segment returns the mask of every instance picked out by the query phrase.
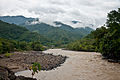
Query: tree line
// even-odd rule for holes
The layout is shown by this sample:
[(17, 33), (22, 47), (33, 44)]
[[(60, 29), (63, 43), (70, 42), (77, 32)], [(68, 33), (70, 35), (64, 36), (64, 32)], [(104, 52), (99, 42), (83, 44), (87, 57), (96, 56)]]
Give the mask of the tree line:
[(104, 57), (112, 59), (118, 59), (116, 60), (120, 59), (120, 8), (117, 9), (119, 10), (113, 10), (109, 12), (111, 13), (108, 13), (107, 18), (107, 20), (104, 26), (101, 27), (96, 29), (97, 30), (93, 31), (83, 39), (82, 39), (78, 41), (73, 42), (69, 44), (68, 43), (67, 49), (74, 50), (80, 50), (91, 51), (91, 50), (93, 51), (100, 52)]
[(42, 45), (41, 45), (39, 41), (32, 42), (18, 41), (12, 40), (1, 38), (0, 39), (0, 54), (8, 53), (16, 51), (27, 51), (32, 50), (37, 51), (41, 51), (45, 50), (45, 47)]

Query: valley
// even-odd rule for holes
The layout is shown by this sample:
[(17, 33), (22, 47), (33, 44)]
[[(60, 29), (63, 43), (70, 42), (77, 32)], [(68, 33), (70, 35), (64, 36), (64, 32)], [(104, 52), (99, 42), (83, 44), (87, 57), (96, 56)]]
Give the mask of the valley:
[(93, 23), (89, 23), (91, 19), (89, 21), (89, 18), (84, 18), (86, 21), (70, 19), (68, 23), (64, 23), (67, 18), (66, 19), (62, 21), (57, 20), (50, 20), (53, 22), (49, 23), (48, 23), (43, 20), (42, 22), (41, 18), (35, 18), (16, 15), (17, 16), (0, 16), (0, 80), (42, 80), (96, 80), (119, 80), (120, 78), (120, 35), (120, 8), (110, 11), (107, 15), (106, 23), (104, 25), (99, 27), (95, 29), (93, 29), (95, 21), (98, 21), (94, 18)]
[[(42, 39), (44, 40), (40, 41), (43, 42), (41, 41), (49, 42), (45, 40), (47, 39), (50, 39), (48, 40), (52, 42), (47, 44), (48, 45), (54, 45), (55, 47), (64, 46), (64, 45), (76, 40), (78, 40), (84, 37), (92, 31), (93, 31), (93, 29), (89, 27), (74, 28), (71, 26), (57, 21), (53, 22), (56, 26), (51, 25), (47, 24), (48, 23), (38, 22), (40, 21), (36, 18), (27, 18), (23, 16), (2, 16), (1, 18), (0, 16), (0, 20), (1, 20), (8, 23), (12, 24), (16, 24), (18, 26), (24, 27), (30, 31), (36, 33), (37, 33), (43, 36), (40, 39)], [(58, 26), (60, 27), (55, 27), (57, 26), (60, 25)], [(47, 38), (45, 39), (42, 38), (45, 37), (43, 38)]]

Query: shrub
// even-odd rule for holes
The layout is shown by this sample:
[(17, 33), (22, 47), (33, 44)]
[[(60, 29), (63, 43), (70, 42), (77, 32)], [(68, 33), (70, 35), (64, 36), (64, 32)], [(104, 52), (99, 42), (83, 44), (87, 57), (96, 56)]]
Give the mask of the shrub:
[(37, 72), (41, 70), (41, 65), (39, 63), (35, 63), (28, 69), (32, 70), (32, 77), (33, 77), (35, 73), (39, 73)]

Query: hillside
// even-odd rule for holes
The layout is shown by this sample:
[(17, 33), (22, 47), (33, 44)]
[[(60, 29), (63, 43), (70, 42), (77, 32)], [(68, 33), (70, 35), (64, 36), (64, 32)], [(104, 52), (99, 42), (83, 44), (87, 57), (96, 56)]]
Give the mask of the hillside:
[[(75, 40), (75, 38), (72, 33), (73, 32), (63, 30), (57, 27), (54, 27), (50, 25), (43, 23), (39, 23), (41, 24), (29, 25), (24, 25), (27, 29), (33, 32), (36, 32), (41, 34), (42, 35), (43, 35), (49, 39), (51, 39), (55, 41), (64, 41), (62, 42), (66, 41), (68, 42), (72, 40)], [(65, 43), (66, 43), (67, 42), (65, 42)]]
[(14, 24), (10, 24), (2, 21), (0, 21), (0, 36), (1, 38), (12, 39), (20, 41), (28, 41), (26, 42), (35, 41), (39, 41), (44, 44), (46, 42), (48, 42), (48, 40), (44, 37), (39, 34), (34, 32), (30, 32), (30, 31), (23, 27), (18, 26)]
[(37, 20), (37, 18), (27, 18), (23, 16), (0, 16), (0, 20), (1, 20), (8, 23), (13, 24), (19, 25), (23, 24), (27, 22), (31, 22), (35, 20)]
[[(28, 29), (28, 30), (32, 32), (36, 32), (46, 37), (47, 38), (52, 40), (56, 46), (62, 44), (67, 44), (71, 42), (72, 41), (80, 39), (84, 37), (92, 31), (93, 31), (93, 29), (88, 27), (76, 28), (71, 27), (71, 26), (58, 21), (53, 22), (54, 25), (55, 23), (54, 27), (53, 25), (46, 24), (48, 23), (39, 22), (38, 18), (27, 18), (23, 16), (2, 16), (1, 15), (0, 20), (2, 20), (9, 23), (13, 23), (18, 25), (23, 26)], [(23, 38), (22, 36), (20, 39)], [(33, 23), (36, 22), (38, 23)]]
[(60, 22), (54, 22), (56, 26), (57, 25), (61, 25), (59, 27), (55, 27), (45, 23), (40, 22), (42, 23), (29, 25), (27, 24), (21, 26), (24, 26), (29, 30), (33, 32), (36, 32), (41, 34), (50, 39), (52, 39), (52, 40), (61, 42), (65, 44), (70, 42), (84, 37), (92, 31), (93, 31), (93, 29), (88, 27), (82, 28), (73, 28), (70, 26), (66, 24), (64, 24)]
[(85, 36), (91, 32), (92, 30), (93, 32), (93, 29), (89, 27), (84, 27), (74, 28), (69, 25), (56, 21), (54, 23), (57, 25), (59, 25), (59, 28), (65, 30), (65, 31), (69, 31), (72, 32), (72, 35), (73, 33), (76, 38), (81, 38)]

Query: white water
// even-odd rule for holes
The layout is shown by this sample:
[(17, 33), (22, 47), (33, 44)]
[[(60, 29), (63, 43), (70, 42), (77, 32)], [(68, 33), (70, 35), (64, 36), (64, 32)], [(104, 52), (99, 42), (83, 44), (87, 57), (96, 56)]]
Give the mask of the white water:
[[(110, 63), (106, 61), (101, 59), (101, 55), (99, 53), (91, 52), (82, 52), (70, 51), (58, 49), (50, 49), (46, 51), (43, 52), (48, 53), (53, 53), (55, 55), (59, 55), (59, 54), (64, 56), (68, 56), (70, 58), (67, 58), (67, 59), (64, 64), (63, 64), (59, 67), (54, 70), (46, 71), (40, 71), (37, 75), (36, 73), (34, 77), (38, 79), (36, 80), (120, 80), (120, 64), (116, 63)], [(17, 72), (16, 75), (20, 75), (28, 77), (31, 77), (31, 72), (28, 70), (26, 71)]]

